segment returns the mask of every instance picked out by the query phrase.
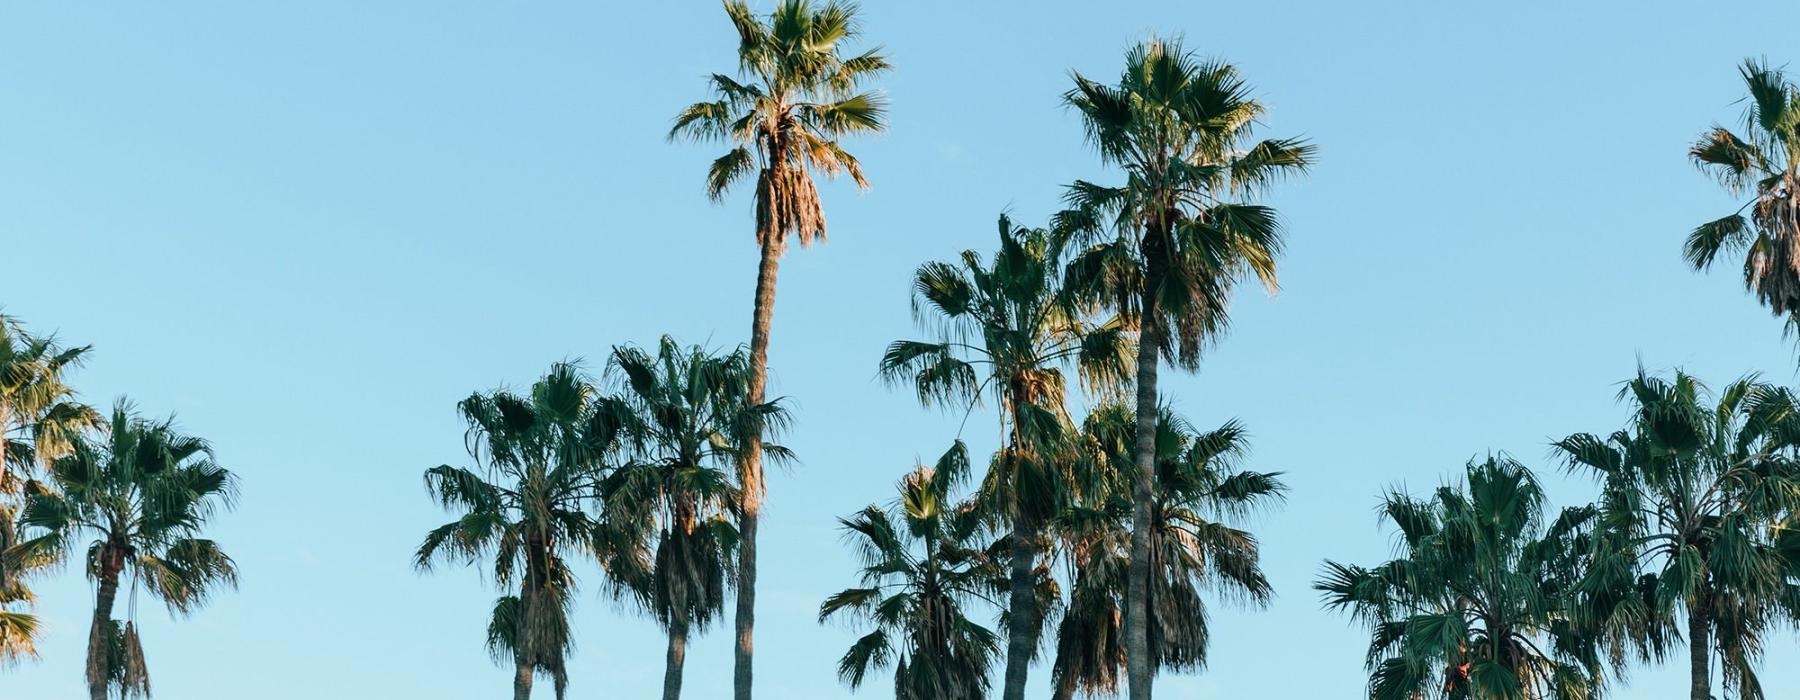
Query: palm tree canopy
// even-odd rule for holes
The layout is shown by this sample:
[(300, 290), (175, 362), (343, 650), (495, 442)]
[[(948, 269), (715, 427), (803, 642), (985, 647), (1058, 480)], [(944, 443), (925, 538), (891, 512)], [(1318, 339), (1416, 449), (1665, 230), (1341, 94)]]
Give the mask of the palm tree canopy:
[[(607, 400), (609, 410), (618, 416), (632, 457), (603, 483), (600, 490), (610, 515), (631, 537), (648, 542), (655, 553), (651, 569), (642, 583), (645, 608), (661, 623), (703, 630), (722, 612), (738, 533), (727, 516), (737, 513), (740, 486), (732, 481), (733, 468), (751, 434), (771, 439), (787, 427), (789, 416), (779, 400), (747, 406), (750, 367), (744, 348), (718, 354), (697, 346), (685, 348), (665, 335), (653, 355), (637, 347), (615, 347), (609, 369), (621, 391)], [(761, 441), (763, 455), (779, 462), (789, 461), (793, 456), (778, 443)]]
[(1023, 396), (1035, 408), (1059, 412), (1066, 394), (1061, 367), (1073, 364), (1090, 390), (1116, 386), (1130, 376), (1131, 349), (1117, 321), (1089, 321), (1091, 309), (1063, 287), (1048, 230), (1017, 225), (1004, 213), (998, 220), (998, 249), (990, 262), (974, 250), (964, 250), (955, 262), (934, 261), (920, 266), (914, 274), (913, 314), (938, 337), (930, 341), (903, 340), (891, 344), (881, 360), (880, 375), (891, 383), (913, 383), (922, 404), (960, 406), (977, 401), (985, 391), (994, 390), (1002, 405), (1010, 409), (1009, 395)]
[(54, 337), (32, 335), (17, 318), (0, 314), (0, 458), (0, 493), (17, 496), (24, 480), (34, 474), (38, 466), (64, 453), (83, 429), (99, 426), (104, 421), (97, 411), (76, 401), (76, 391), (64, 381), (64, 372), (80, 365), (92, 346), (66, 347)]
[(559, 698), (567, 686), (565, 662), (571, 643), (568, 616), (577, 584), (569, 559), (592, 555), (607, 571), (606, 588), (615, 595), (627, 589), (646, 567), (646, 554), (612, 531), (589, 505), (608, 469), (607, 456), (616, 450), (624, 430), (617, 416), (608, 409), (593, 381), (575, 363), (556, 363), (522, 395), (504, 389), (473, 393), (456, 407), (468, 427), (464, 439), (476, 468), (442, 465), (425, 471), (427, 493), (458, 517), (428, 533), (414, 556), (415, 566), (424, 571), (443, 561), (472, 565), (491, 558), (492, 580), (501, 590), (518, 589), (495, 602), (486, 643), (496, 662), (519, 661), (553, 678)]
[(1580, 575), (1568, 553), (1583, 550), (1594, 513), (1590, 508), (1569, 509), (1546, 524), (1544, 493), (1529, 469), (1502, 454), (1468, 464), (1463, 484), (1441, 487), (1423, 499), (1397, 491), (1386, 494), (1379, 510), (1399, 533), (1399, 557), (1371, 568), (1327, 561), (1325, 572), (1316, 584), (1329, 608), (1344, 610), (1372, 631), (1366, 662), (1371, 670), (1370, 696), (1378, 700), (1411, 700), (1424, 697), (1477, 700), (1582, 700), (1600, 695), (1604, 667), (1585, 626), (1574, 622), (1574, 586)]
[(1088, 308), (1063, 287), (1047, 230), (1016, 225), (1004, 214), (998, 220), (999, 248), (990, 261), (974, 250), (964, 251), (955, 262), (927, 262), (914, 275), (914, 312), (921, 325), (933, 331), (934, 339), (894, 341), (880, 361), (879, 374), (887, 383), (912, 385), (921, 403), (972, 410), (989, 391), (1000, 406), (1002, 430), (1010, 436), (1004, 459), (997, 456), (982, 493), (999, 512), (1043, 521), (1060, 508), (1061, 478), (1056, 475), (1068, 423), (1064, 367), (1073, 366), (1089, 390), (1108, 392), (1125, 383), (1132, 369), (1134, 347), (1117, 319), (1093, 322)]
[(1612, 623), (1614, 652), (1659, 660), (1679, 637), (1678, 611), (1699, 608), (1708, 623), (1729, 691), (1746, 700), (1763, 697), (1754, 671), (1768, 630), (1800, 612), (1800, 580), (1793, 555), (1800, 543), (1787, 525), (1800, 505), (1800, 464), (1793, 458), (1800, 432), (1800, 400), (1789, 390), (1746, 377), (1728, 385), (1714, 397), (1700, 381), (1680, 370), (1667, 379), (1641, 371), (1621, 388), (1620, 396), (1633, 408), (1628, 426), (1605, 437), (1579, 432), (1554, 444), (1572, 470), (1593, 475), (1600, 483), (1598, 537), (1591, 573), (1583, 587)]
[(977, 700), (984, 697), (991, 684), (986, 672), (999, 653), (1000, 637), (971, 617), (969, 607), (979, 602), (999, 605), (995, 597), (1005, 589), (1005, 572), (981, 545), (982, 517), (970, 503), (956, 504), (951, 497), (968, 470), (965, 448), (958, 442), (933, 467), (919, 466), (899, 482), (900, 499), (890, 509), (872, 505), (839, 522), (862, 563), (860, 585), (829, 596), (820, 607), (820, 622), (840, 617), (875, 628), (857, 640), (839, 662), (839, 676), (852, 688), (860, 687), (871, 670), (894, 667), (895, 698), (909, 700)]
[(28, 497), (19, 525), (37, 534), (8, 550), (7, 559), (65, 555), (78, 547), (78, 539), (92, 538), (85, 564), (89, 576), (98, 576), (107, 547), (115, 547), (124, 553), (124, 565), (145, 592), (166, 604), (175, 613), (191, 613), (222, 585), (235, 586), (237, 575), (235, 564), (213, 540), (202, 538), (205, 525), (220, 507), (231, 507), (236, 497), (236, 478), (216, 461), (208, 442), (181, 432), (170, 419), (152, 420), (139, 417), (127, 401), (115, 403), (105, 433), (82, 436), (71, 443), (69, 452), (51, 463), (48, 476), (56, 490), (42, 489)]
[[(102, 420), (93, 409), (75, 400), (75, 391), (64, 380), (64, 371), (80, 364), (89, 347), (65, 347), (53, 337), (33, 336), (15, 317), (0, 315), (0, 553), (20, 543), (17, 519), (23, 500), (46, 488), (35, 480), (42, 465), (65, 454), (82, 430), (98, 426)], [(34, 605), (35, 599), (26, 579), (33, 573), (55, 562), (53, 556), (10, 561), (0, 555), (0, 666), (36, 656), (37, 619), (31, 612), (8, 610), (12, 604)]]
[(29, 482), (18, 525), (27, 536), (0, 555), (8, 568), (62, 560), (78, 549), (85, 552), (84, 570), (97, 585), (96, 621), (90, 632), (87, 678), (92, 692), (116, 692), (119, 697), (149, 697), (150, 681), (136, 621), (108, 618), (118, 584), (124, 580), (133, 596), (140, 591), (164, 603), (172, 614), (191, 614), (222, 587), (235, 587), (238, 579), (236, 564), (214, 540), (203, 537), (205, 526), (220, 507), (231, 507), (236, 495), (235, 476), (217, 463), (207, 442), (179, 431), (171, 419), (151, 420), (137, 416), (128, 401), (118, 401), (104, 430), (91, 431), (75, 437), (47, 469), (48, 485)]
[(1069, 266), (1070, 280), (1135, 320), (1147, 290), (1165, 331), (1158, 340), (1165, 355), (1192, 368), (1205, 341), (1220, 333), (1228, 322), (1227, 299), (1237, 280), (1252, 273), (1272, 290), (1277, 286), (1276, 260), (1282, 248), (1282, 227), (1274, 209), (1245, 201), (1287, 175), (1306, 172), (1316, 149), (1301, 139), (1253, 140), (1255, 126), (1265, 111), (1233, 65), (1199, 58), (1176, 41), (1152, 38), (1130, 50), (1117, 85), (1105, 85), (1078, 74), (1064, 101), (1082, 117), (1088, 139), (1107, 163), (1121, 168), (1127, 181), (1115, 187), (1077, 180), (1065, 195), (1069, 206), (1055, 221), (1060, 245), (1080, 248)]
[[(1250, 449), (1247, 431), (1234, 420), (1210, 431), (1196, 431), (1187, 421), (1166, 408), (1158, 414), (1150, 595), (1150, 649), (1159, 667), (1174, 670), (1196, 669), (1205, 666), (1209, 641), (1206, 593), (1260, 606), (1271, 601), (1273, 589), (1260, 567), (1260, 548), (1256, 536), (1235, 524), (1280, 503), (1286, 490), (1279, 473), (1242, 470), (1238, 464)], [(1063, 514), (1058, 523), (1074, 583), (1059, 631), (1054, 683), (1060, 687), (1098, 694), (1116, 693), (1124, 652), (1121, 640), (1128, 571), (1128, 548), (1136, 420), (1130, 407), (1111, 402), (1092, 411), (1082, 429), (1092, 455), (1080, 491), (1080, 503)]]
[(1700, 169), (1713, 175), (1733, 196), (1750, 197), (1735, 213), (1698, 226), (1686, 239), (1685, 258), (1697, 269), (1708, 269), (1721, 254), (1744, 253), (1743, 270), (1745, 286), (1776, 315), (1792, 318), (1800, 309), (1800, 205), (1796, 202), (1797, 180), (1800, 176), (1800, 88), (1779, 69), (1770, 67), (1766, 61), (1751, 59), (1739, 68), (1749, 96), (1741, 133), (1717, 124), (1703, 134), (1689, 150), (1689, 156)]
[(739, 36), (737, 78), (717, 73), (708, 78), (714, 99), (689, 106), (677, 116), (668, 136), (731, 143), (732, 149), (712, 163), (707, 176), (707, 194), (720, 200), (732, 186), (757, 172), (757, 232), (759, 244), (781, 246), (788, 235), (797, 236), (803, 245), (826, 238), (826, 223), (811, 172), (832, 176), (847, 173), (859, 186), (868, 187), (858, 160), (839, 145), (843, 137), (885, 130), (886, 101), (879, 93), (859, 90), (871, 78), (892, 67), (879, 48), (848, 56), (843, 47), (861, 34), (855, 5), (834, 1), (818, 4), (805, 0), (780, 0), (771, 15), (758, 18), (743, 0), (726, 0), (723, 4)]

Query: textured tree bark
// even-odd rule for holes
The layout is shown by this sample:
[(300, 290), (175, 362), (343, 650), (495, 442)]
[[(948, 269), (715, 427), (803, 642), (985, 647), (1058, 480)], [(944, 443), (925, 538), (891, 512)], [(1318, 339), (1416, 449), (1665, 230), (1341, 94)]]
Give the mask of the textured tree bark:
[[(748, 438), (739, 464), (743, 503), (739, 519), (739, 554), (735, 620), (736, 643), (734, 663), (734, 700), (750, 700), (752, 696), (753, 672), (753, 646), (757, 573), (757, 526), (764, 489), (762, 463), (762, 437), (760, 432)], [(785, 232), (777, 231), (760, 241), (761, 254), (756, 287), (750, 348), (750, 373), (748, 403), (754, 405), (764, 403), (767, 377), (767, 356), (779, 265)]]
[(671, 624), (668, 634), (663, 700), (680, 700), (685, 656), (685, 649), (689, 632), (687, 623), (684, 621)]
[(1711, 624), (1710, 598), (1703, 589), (1697, 600), (1690, 604), (1688, 615), (1688, 636), (1691, 672), (1690, 700), (1711, 700), (1710, 668)]
[[(533, 607), (542, 602), (542, 589), (549, 573), (549, 553), (550, 543), (547, 537), (535, 530), (527, 536), (526, 548), (527, 566), (520, 595), (521, 620), (528, 620), (532, 618)], [(541, 648), (524, 628), (516, 632), (514, 700), (529, 700), (533, 686), (537, 652), (541, 654)]]
[(1134, 460), (1136, 468), (1133, 486), (1133, 526), (1130, 542), (1129, 578), (1125, 612), (1128, 691), (1130, 700), (1151, 700), (1155, 665), (1148, 651), (1148, 585), (1150, 581), (1150, 542), (1155, 461), (1155, 435), (1158, 409), (1157, 378), (1160, 339), (1154, 291), (1160, 279), (1152, 272), (1147, 276), (1140, 306), (1140, 329), (1137, 362)]
[(529, 700), (533, 685), (533, 665), (529, 658), (524, 656), (516, 656), (516, 662), (514, 686), (514, 694), (515, 700)]
[(107, 679), (109, 675), (109, 647), (111, 636), (111, 613), (115, 603), (120, 573), (123, 567), (123, 553), (108, 543), (101, 555), (102, 559), (94, 612), (90, 632), (86, 673), (91, 700), (108, 700)]
[(1002, 700), (1024, 700), (1030, 662), (1037, 643), (1038, 612), (1034, 592), (1033, 572), (1036, 554), (1035, 535), (1026, 524), (1015, 524), (1011, 537), (1010, 586), (1009, 597), (1009, 640)]

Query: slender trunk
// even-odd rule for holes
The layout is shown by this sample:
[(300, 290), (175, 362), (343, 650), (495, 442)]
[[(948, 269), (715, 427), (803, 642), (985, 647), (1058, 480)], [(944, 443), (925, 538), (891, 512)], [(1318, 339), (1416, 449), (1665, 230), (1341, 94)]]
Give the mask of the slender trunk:
[(688, 635), (688, 624), (684, 621), (671, 623), (669, 628), (663, 696), (663, 700), (680, 700), (685, 658), (685, 651)]
[(1125, 617), (1126, 629), (1127, 678), (1130, 700), (1151, 700), (1155, 665), (1148, 649), (1148, 588), (1151, 576), (1151, 539), (1155, 446), (1158, 407), (1157, 378), (1160, 339), (1155, 296), (1156, 285), (1161, 281), (1152, 269), (1146, 279), (1139, 312), (1139, 345), (1137, 359), (1134, 461), (1136, 466), (1132, 490), (1133, 512)]
[(112, 622), (111, 615), (115, 602), (120, 574), (123, 567), (124, 552), (109, 542), (100, 554), (101, 561), (95, 607), (91, 626), (86, 671), (91, 700), (108, 700), (107, 680), (109, 676), (109, 649), (112, 633)]
[(549, 539), (534, 528), (527, 536), (526, 549), (527, 565), (520, 593), (520, 614), (519, 627), (515, 628), (515, 669), (514, 692), (515, 700), (529, 700), (534, 682), (537, 654), (542, 652), (541, 640), (536, 639), (532, 626), (528, 621), (534, 617), (534, 607), (544, 603), (544, 585), (548, 578), (549, 564)]
[(1030, 662), (1037, 643), (1038, 613), (1034, 592), (1033, 572), (1036, 556), (1035, 533), (1023, 522), (1016, 524), (1011, 536), (1010, 589), (1008, 612), (1008, 627), (1009, 639), (1002, 700), (1023, 700)]
[(1710, 670), (1711, 630), (1711, 599), (1703, 586), (1701, 591), (1690, 604), (1688, 612), (1688, 641), (1690, 649), (1690, 700), (1710, 700), (1711, 696)]
[[(739, 554), (735, 625), (734, 700), (750, 700), (752, 696), (753, 668), (753, 645), (757, 572), (757, 526), (764, 489), (762, 462), (762, 434), (758, 430), (746, 440), (740, 462), (740, 482), (743, 502), (739, 520)], [(776, 231), (760, 240), (760, 262), (756, 286), (750, 347), (750, 373), (747, 402), (751, 405), (764, 403), (767, 375), (767, 355), (779, 264), (786, 232)]]
[(530, 700), (534, 677), (533, 674), (534, 670), (533, 665), (528, 657), (521, 655), (515, 657), (516, 663), (514, 685), (514, 700)]

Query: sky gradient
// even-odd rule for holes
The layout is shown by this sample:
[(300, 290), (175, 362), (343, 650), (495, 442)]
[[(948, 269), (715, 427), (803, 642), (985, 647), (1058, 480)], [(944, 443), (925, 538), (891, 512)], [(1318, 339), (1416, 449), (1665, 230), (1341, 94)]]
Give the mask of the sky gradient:
[[(0, 300), (35, 329), (96, 347), (73, 381), (97, 405), (122, 395), (208, 439), (243, 482), (242, 503), (212, 530), (243, 570), (243, 588), (181, 622), (143, 598), (138, 611), (157, 697), (186, 700), (414, 697), (454, 700), (502, 697), (511, 679), (481, 648), (492, 590), (477, 569), (414, 573), (409, 556), (427, 530), (448, 519), (423, 493), (423, 469), (467, 462), (454, 403), (474, 390), (526, 385), (557, 359), (588, 357), (594, 370), (614, 343), (652, 344), (661, 333), (722, 348), (747, 340), (756, 257), (747, 195), (710, 205), (702, 191), (705, 166), (724, 148), (664, 142), (672, 115), (705, 94), (703, 75), (734, 68), (735, 36), (717, 3), (8, 2), (0, 18)], [(874, 377), (885, 344), (914, 335), (907, 278), (918, 263), (992, 245), (996, 214), (1041, 223), (1072, 179), (1110, 179), (1060, 100), (1072, 69), (1111, 82), (1127, 46), (1151, 33), (1184, 34), (1190, 48), (1237, 63), (1270, 109), (1264, 136), (1306, 135), (1321, 148), (1316, 172), (1273, 196), (1290, 229), (1278, 296), (1246, 286), (1234, 305), (1235, 326), (1194, 375), (1164, 372), (1164, 395), (1200, 426), (1241, 418), (1255, 437), (1249, 468), (1284, 471), (1293, 491), (1284, 509), (1255, 522), (1278, 598), (1264, 613), (1216, 606), (1211, 668), (1158, 682), (1162, 697), (1359, 697), (1365, 634), (1321, 607), (1309, 587), (1323, 559), (1378, 562), (1393, 544), (1373, 510), (1384, 487), (1433, 488), (1474, 456), (1503, 449), (1543, 472), (1558, 506), (1587, 500), (1593, 487), (1554, 468), (1546, 443), (1575, 431), (1612, 431), (1625, 417), (1613, 394), (1636, 365), (1685, 368), (1716, 386), (1749, 372), (1793, 384), (1793, 344), (1741, 288), (1733, 265), (1695, 275), (1679, 257), (1685, 232), (1737, 206), (1685, 160), (1685, 146), (1709, 124), (1739, 120), (1737, 63), (1753, 55), (1788, 64), (1800, 5), (1729, 14), (1682, 2), (1490, 3), (942, 2), (865, 2), (866, 43), (886, 45), (898, 69), (881, 82), (892, 102), (890, 135), (846, 144), (864, 163), (874, 188), (825, 187), (831, 243), (790, 253), (783, 265), (771, 354), (772, 392), (793, 402), (798, 467), (772, 476), (761, 536), (758, 694), (803, 700), (847, 697), (832, 669), (856, 631), (814, 622), (819, 601), (855, 579), (833, 519), (880, 500), (916, 458), (937, 455), (957, 433), (958, 417), (925, 410)], [(650, 622), (601, 598), (590, 566), (575, 616), (574, 697), (652, 697), (660, 686), (663, 640)], [(76, 698), (92, 592), (75, 566), (37, 585), (47, 629), (42, 661), (0, 672), (6, 697)], [(687, 697), (725, 698), (730, 684), (730, 634), (717, 628), (690, 648)], [(1781, 633), (1764, 668), (1770, 697), (1800, 695), (1794, 635)], [(1663, 697), (1686, 676), (1676, 665), (1639, 671), (1616, 698)], [(997, 443), (985, 413), (963, 435), (983, 454)], [(857, 697), (891, 693), (884, 675)]]

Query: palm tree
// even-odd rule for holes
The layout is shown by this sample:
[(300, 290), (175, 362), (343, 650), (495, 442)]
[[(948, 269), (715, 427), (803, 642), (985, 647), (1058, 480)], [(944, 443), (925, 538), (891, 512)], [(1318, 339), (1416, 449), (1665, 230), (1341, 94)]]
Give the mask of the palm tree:
[(503, 390), (475, 393), (458, 403), (457, 410), (468, 426), (465, 439), (475, 469), (442, 465), (425, 471), (427, 493), (458, 517), (430, 532), (416, 551), (415, 567), (428, 572), (439, 560), (471, 565), (492, 558), (494, 583), (504, 591), (518, 587), (495, 602), (486, 643), (496, 662), (513, 662), (515, 700), (529, 699), (536, 673), (552, 678), (557, 698), (563, 698), (567, 683), (565, 662), (572, 642), (568, 618), (576, 583), (568, 561), (584, 554), (598, 557), (610, 575), (607, 583), (615, 594), (640, 574), (642, 553), (608, 535), (608, 528), (588, 507), (606, 471), (605, 457), (619, 441), (620, 427), (613, 413), (604, 409), (594, 384), (573, 363), (557, 363), (523, 395)]
[(999, 249), (990, 263), (975, 251), (964, 251), (958, 263), (930, 262), (916, 270), (914, 312), (927, 326), (940, 330), (934, 341), (904, 340), (891, 344), (880, 364), (880, 375), (891, 383), (913, 384), (922, 403), (971, 408), (990, 389), (1000, 407), (1001, 431), (1008, 437), (982, 487), (982, 501), (1010, 527), (1010, 588), (1007, 609), (1008, 648), (1002, 698), (1023, 700), (1029, 665), (1036, 651), (1042, 616), (1035, 603), (1038, 564), (1045, 550), (1041, 530), (1065, 503), (1067, 450), (1057, 447), (1068, 422), (1062, 367), (1073, 363), (1089, 386), (1114, 387), (1129, 375), (1131, 355), (1127, 338), (1117, 322), (1088, 323), (1083, 310), (1062, 287), (1057, 262), (1051, 255), (1047, 231), (1016, 226), (1003, 214), (999, 219)]
[(80, 366), (91, 346), (66, 347), (53, 336), (37, 336), (28, 332), (16, 318), (0, 314), (0, 493), (16, 498), (36, 467), (66, 452), (80, 430), (97, 426), (103, 422), (97, 412), (75, 399), (76, 393), (64, 380), (65, 371)]
[[(889, 69), (888, 59), (876, 49), (846, 57), (841, 46), (860, 35), (855, 5), (832, 0), (817, 6), (807, 0), (781, 0), (766, 20), (755, 16), (743, 0), (725, 0), (724, 7), (739, 35), (739, 76), (747, 82), (716, 73), (709, 80), (716, 99), (691, 105), (677, 116), (669, 137), (728, 142), (734, 147), (709, 167), (706, 190), (715, 202), (755, 171), (755, 235), (760, 253), (749, 354), (751, 374), (746, 406), (765, 402), (767, 357), (779, 262), (792, 235), (804, 246), (826, 237), (826, 224), (813, 173), (832, 177), (845, 172), (861, 187), (868, 187), (858, 161), (838, 144), (842, 137), (884, 131), (885, 101), (876, 93), (858, 91), (867, 80)], [(751, 699), (757, 521), (764, 489), (759, 438), (752, 436), (739, 466), (740, 482), (745, 485), (739, 522), (741, 542), (736, 620), (735, 699)]]
[(1800, 593), (1789, 520), (1800, 506), (1800, 465), (1794, 462), (1794, 447), (1800, 438), (1800, 402), (1791, 392), (1746, 378), (1729, 384), (1714, 402), (1701, 382), (1678, 370), (1670, 380), (1640, 372), (1620, 392), (1633, 406), (1629, 426), (1606, 437), (1581, 432), (1554, 444), (1571, 469), (1589, 473), (1600, 480), (1599, 546), (1588, 586), (1597, 592), (1611, 616), (1630, 632), (1623, 640), (1643, 657), (1659, 658), (1683, 624), (1690, 653), (1690, 698), (1711, 698), (1710, 662), (1716, 653), (1726, 689), (1735, 697), (1752, 700), (1763, 697), (1755, 672), (1766, 632), (1778, 623), (1793, 620)]
[(1572, 616), (1578, 571), (1570, 554), (1585, 549), (1583, 534), (1595, 515), (1591, 508), (1568, 509), (1546, 527), (1544, 520), (1545, 497), (1532, 472), (1508, 457), (1497, 456), (1468, 464), (1464, 484), (1440, 487), (1429, 498), (1416, 498), (1397, 491), (1386, 494), (1380, 510), (1401, 534), (1399, 558), (1371, 568), (1326, 561), (1326, 571), (1315, 585), (1330, 608), (1345, 610), (1372, 630), (1367, 662), (1371, 671), (1370, 696), (1376, 700), (1412, 700), (1429, 697), (1450, 700), (1587, 700), (1602, 691), (1603, 665), (1586, 627)]
[[(739, 462), (748, 436), (771, 437), (786, 424), (787, 414), (777, 401), (745, 406), (750, 370), (744, 350), (715, 355), (699, 347), (683, 349), (671, 338), (664, 335), (654, 356), (638, 348), (615, 347), (609, 369), (619, 378), (622, 395), (609, 399), (637, 456), (608, 479), (602, 488), (610, 517), (631, 523), (626, 529), (654, 540), (654, 563), (646, 579), (644, 604), (668, 634), (664, 700), (678, 700), (689, 634), (704, 631), (722, 612), (739, 534), (728, 518), (738, 507), (739, 490), (732, 485), (729, 467)], [(759, 448), (771, 459), (786, 460), (790, 455), (777, 444), (758, 441)]]
[[(1286, 489), (1277, 473), (1240, 470), (1236, 465), (1248, 451), (1248, 433), (1235, 421), (1202, 433), (1165, 408), (1157, 420), (1157, 490), (1152, 505), (1148, 646), (1155, 669), (1187, 670), (1204, 667), (1210, 640), (1205, 590), (1264, 607), (1274, 590), (1260, 568), (1260, 547), (1255, 535), (1233, 524), (1280, 502)], [(1129, 407), (1114, 402), (1097, 408), (1084, 423), (1083, 432), (1092, 453), (1092, 473), (1079, 479), (1084, 496), (1057, 519), (1073, 581), (1069, 604), (1059, 627), (1052, 685), (1058, 700), (1071, 699), (1078, 690), (1095, 695), (1116, 695), (1120, 668), (1128, 659), (1121, 642), (1123, 607), (1131, 573), (1129, 550), (1136, 420)]]
[(953, 504), (951, 494), (968, 472), (966, 450), (959, 441), (932, 467), (918, 466), (899, 483), (899, 501), (892, 510), (872, 505), (839, 522), (862, 560), (860, 587), (848, 588), (827, 598), (820, 607), (820, 623), (841, 616), (875, 627), (853, 644), (839, 662), (839, 677), (853, 689), (860, 687), (870, 671), (894, 667), (895, 700), (981, 700), (991, 685), (987, 673), (1000, 644), (997, 634), (970, 618), (969, 607), (1003, 588), (1003, 571), (980, 544), (983, 517), (973, 503)]
[[(89, 347), (65, 347), (53, 337), (32, 336), (16, 318), (0, 314), (0, 552), (17, 544), (17, 513), (22, 500), (43, 487), (32, 482), (40, 466), (66, 453), (74, 437), (82, 430), (101, 422), (96, 412), (75, 400), (75, 392), (63, 379), (64, 371), (80, 364)], [(35, 656), (36, 618), (31, 612), (10, 609), (17, 604), (28, 607), (35, 602), (25, 577), (51, 562), (46, 560), (10, 562), (0, 556), (0, 665)]]
[(235, 496), (235, 477), (216, 462), (207, 441), (181, 433), (170, 419), (150, 420), (136, 416), (130, 404), (122, 400), (114, 405), (106, 433), (79, 437), (71, 442), (69, 452), (51, 462), (48, 477), (56, 490), (42, 489), (29, 496), (20, 518), (21, 525), (36, 534), (11, 548), (7, 558), (67, 556), (87, 537), (85, 569), (97, 585), (85, 674), (92, 700), (106, 700), (111, 690), (121, 697), (150, 696), (150, 684), (136, 623), (112, 619), (113, 606), (122, 580), (166, 604), (172, 613), (189, 614), (205, 603), (220, 585), (236, 586), (237, 567), (215, 542), (200, 535), (219, 505), (230, 506)]
[[(1282, 247), (1281, 227), (1274, 209), (1244, 202), (1284, 175), (1306, 171), (1315, 149), (1296, 138), (1250, 142), (1255, 124), (1265, 111), (1231, 64), (1199, 60), (1176, 42), (1152, 38), (1129, 51), (1119, 84), (1110, 87), (1075, 74), (1076, 86), (1064, 98), (1083, 118), (1089, 139), (1105, 162), (1125, 171), (1126, 184), (1111, 187), (1078, 180), (1066, 195), (1071, 208), (1058, 216), (1057, 227), (1065, 245), (1087, 246), (1070, 264), (1070, 281), (1109, 302), (1138, 329), (1136, 482), (1134, 490), (1133, 586), (1149, 582), (1150, 529), (1155, 457), (1152, 438), (1158, 403), (1157, 362), (1166, 357), (1185, 369), (1196, 368), (1202, 347), (1226, 328), (1228, 296), (1239, 280), (1252, 273), (1272, 290), (1276, 284), (1276, 258)], [(1131, 699), (1149, 700), (1153, 671), (1143, 619), (1148, 592), (1138, 587), (1128, 596), (1127, 639)]]
[(1800, 309), (1800, 227), (1800, 133), (1800, 87), (1787, 79), (1783, 71), (1769, 67), (1765, 61), (1746, 60), (1739, 70), (1750, 96), (1741, 136), (1720, 124), (1710, 128), (1688, 151), (1697, 166), (1713, 175), (1735, 197), (1751, 197), (1735, 213), (1697, 227), (1686, 240), (1685, 257), (1696, 270), (1707, 269), (1721, 253), (1746, 252), (1743, 266), (1745, 286), (1773, 313), (1793, 320)]

